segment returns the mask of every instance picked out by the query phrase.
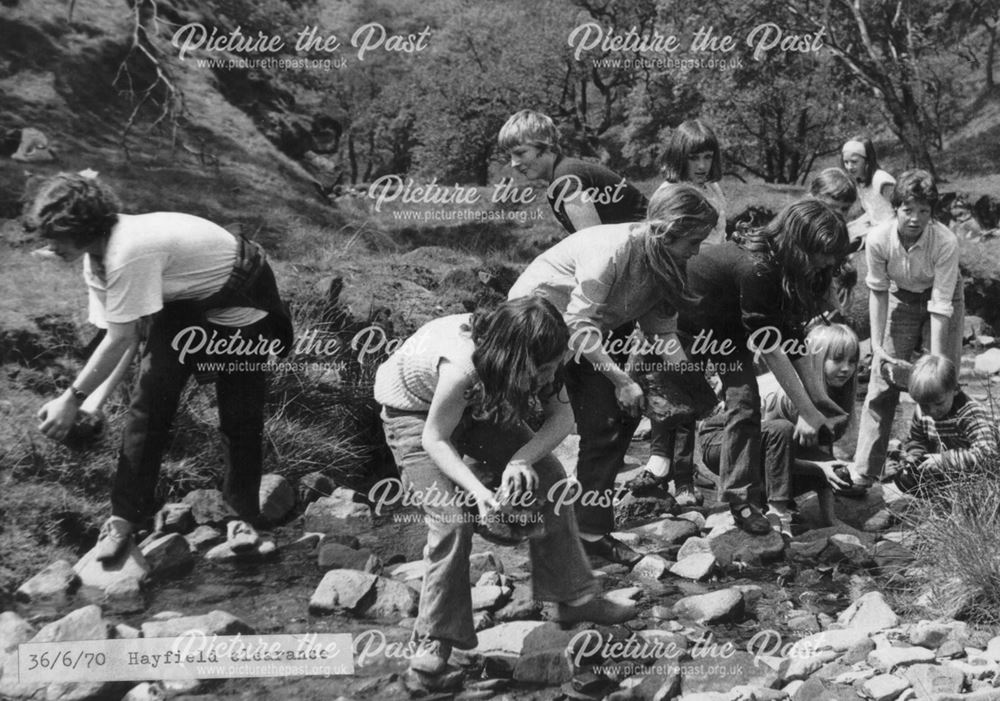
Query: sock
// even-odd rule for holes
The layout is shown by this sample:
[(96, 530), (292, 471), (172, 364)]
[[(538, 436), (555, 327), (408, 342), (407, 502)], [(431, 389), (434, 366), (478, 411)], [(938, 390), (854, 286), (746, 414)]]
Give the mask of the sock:
[(580, 532), (580, 539), (589, 542), (595, 542), (599, 540), (605, 536), (602, 534), (592, 534), (588, 533)]
[(650, 472), (654, 476), (660, 478), (664, 477), (668, 474), (670, 467), (670, 461), (663, 456), (651, 455), (645, 467), (646, 471)]

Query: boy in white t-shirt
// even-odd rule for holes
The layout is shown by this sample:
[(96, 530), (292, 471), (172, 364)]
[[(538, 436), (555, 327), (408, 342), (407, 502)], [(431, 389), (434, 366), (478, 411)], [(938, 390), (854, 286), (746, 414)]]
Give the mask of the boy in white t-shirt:
[[(161, 460), (184, 385), (191, 375), (215, 380), (227, 467), (223, 492), (238, 519), (229, 524), (229, 543), (234, 551), (256, 551), (261, 542), (251, 523), (258, 521), (267, 361), (271, 353), (286, 355), (292, 344), (291, 323), (262, 250), (206, 220), (181, 213), (120, 214), (120, 203), (111, 189), (95, 178), (61, 173), (45, 181), (25, 210), (24, 225), (49, 241), (50, 250), (68, 262), (84, 256), (84, 275), (89, 291), (89, 321), (108, 331), (71, 387), (39, 410), (40, 429), (49, 439), (64, 440), (80, 410), (97, 409), (125, 373), (140, 339), (140, 320), (150, 318), (141, 353), (141, 366), (129, 411), (112, 492), (112, 516), (103, 526), (97, 547), (97, 558), (108, 563), (124, 553), (138, 524), (153, 516), (156, 507), (155, 492)], [(209, 345), (216, 349), (211, 356), (202, 350)]]

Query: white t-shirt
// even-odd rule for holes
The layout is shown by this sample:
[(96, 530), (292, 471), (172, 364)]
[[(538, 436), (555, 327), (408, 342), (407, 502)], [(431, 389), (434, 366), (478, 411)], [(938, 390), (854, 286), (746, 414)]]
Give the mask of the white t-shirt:
[[(84, 256), (84, 275), (89, 291), (89, 321), (99, 327), (106, 328), (108, 323), (128, 323), (160, 311), (166, 302), (206, 299), (220, 290), (229, 278), (238, 253), (238, 240), (223, 228), (207, 220), (191, 215), (168, 211), (138, 215), (121, 215), (109, 238), (103, 261), (103, 278), (91, 263), (91, 256)], [(241, 327), (264, 318), (268, 313), (254, 308), (236, 307), (210, 310), (205, 314), (208, 321), (224, 326)]]
[(886, 185), (895, 185), (896, 181), (891, 174), (879, 168), (873, 175), (870, 186), (858, 185), (858, 198), (870, 224), (873, 226), (894, 216), (894, 212), (890, 202), (882, 195), (882, 188)]

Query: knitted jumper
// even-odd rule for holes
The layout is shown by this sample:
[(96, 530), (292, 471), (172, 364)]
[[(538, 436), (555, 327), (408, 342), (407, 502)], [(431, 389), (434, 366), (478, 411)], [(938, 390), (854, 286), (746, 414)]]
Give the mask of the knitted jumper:
[(374, 398), (382, 405), (403, 411), (428, 412), (439, 378), (439, 367), (442, 360), (446, 359), (462, 369), (472, 385), (478, 378), (471, 358), (475, 347), (471, 337), (471, 314), (460, 314), (447, 316), (428, 322), (402, 344), (377, 370), (374, 386)]
[(950, 411), (941, 420), (934, 420), (918, 409), (913, 413), (908, 438), (902, 449), (909, 460), (919, 464), (927, 454), (939, 454), (940, 458), (936, 461), (940, 469), (959, 470), (982, 467), (987, 460), (996, 459), (998, 448), (998, 438), (994, 422), (983, 405), (959, 391), (956, 395)]

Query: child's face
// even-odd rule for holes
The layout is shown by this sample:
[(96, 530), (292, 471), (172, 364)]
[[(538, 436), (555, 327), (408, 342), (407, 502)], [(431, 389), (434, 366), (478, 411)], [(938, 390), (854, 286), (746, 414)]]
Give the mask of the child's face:
[(69, 238), (53, 238), (48, 241), (48, 249), (67, 262), (72, 262), (80, 258), (86, 251), (84, 248), (79, 248)]
[(677, 265), (683, 268), (689, 259), (698, 254), (701, 245), (710, 233), (711, 229), (707, 227), (700, 227), (681, 238), (672, 240), (670, 243), (664, 245), (665, 250), (669, 253)]
[(867, 163), (865, 157), (858, 154), (850, 154), (843, 158), (844, 170), (856, 180), (861, 181), (866, 179), (867, 171)]
[(846, 220), (853, 203), (835, 199), (825, 196), (818, 196), (817, 199), (825, 204), (838, 214), (842, 219)]
[(553, 159), (552, 153), (527, 144), (523, 144), (514, 147), (510, 152), (512, 167), (530, 180), (547, 179), (551, 178), (551, 170)]
[(852, 357), (845, 356), (838, 359), (828, 355), (825, 360), (823, 368), (824, 376), (827, 386), (835, 388), (841, 388), (853, 377), (857, 369), (857, 360)]
[(703, 185), (707, 182), (711, 169), (713, 161), (713, 152), (710, 150), (691, 154), (687, 157), (687, 171), (688, 179), (693, 183), (697, 185)]
[(897, 228), (901, 236), (908, 239), (916, 239), (920, 236), (930, 222), (932, 209), (929, 204), (912, 199), (903, 202), (896, 210)]
[(551, 384), (555, 379), (555, 375), (564, 361), (563, 357), (559, 357), (538, 367), (535, 382), (537, 387), (541, 388)]
[(945, 392), (938, 397), (928, 401), (924, 401), (919, 403), (922, 412), (936, 421), (945, 417), (951, 410), (956, 391), (952, 389)]

